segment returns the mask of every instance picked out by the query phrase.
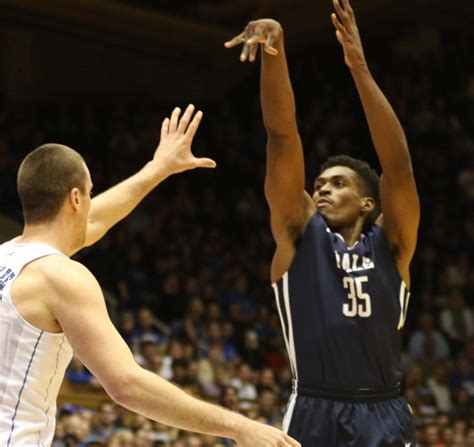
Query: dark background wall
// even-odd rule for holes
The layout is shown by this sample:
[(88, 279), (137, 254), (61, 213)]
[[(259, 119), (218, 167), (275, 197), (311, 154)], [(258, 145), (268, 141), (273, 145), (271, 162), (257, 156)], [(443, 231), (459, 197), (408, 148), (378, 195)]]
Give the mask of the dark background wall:
[[(108, 102), (115, 103), (148, 101), (166, 104), (184, 101), (218, 101), (237, 82), (248, 75), (252, 70), (236, 68), (236, 52), (223, 50), (223, 42), (240, 30), (249, 19), (270, 16), (281, 21), (287, 33), (287, 42), (290, 52), (320, 42), (335, 50), (336, 45), (330, 22), (331, 2), (327, 0), (259, 1), (250, 2), (246, 0), (195, 2), (83, 0), (0, 0), (0, 93), (14, 103)], [(458, 33), (472, 33), (473, 16), (470, 2), (466, 0), (456, 2), (407, 0), (367, 0), (354, 2), (366, 45), (370, 47), (389, 37), (400, 39), (416, 27), (452, 30)]]

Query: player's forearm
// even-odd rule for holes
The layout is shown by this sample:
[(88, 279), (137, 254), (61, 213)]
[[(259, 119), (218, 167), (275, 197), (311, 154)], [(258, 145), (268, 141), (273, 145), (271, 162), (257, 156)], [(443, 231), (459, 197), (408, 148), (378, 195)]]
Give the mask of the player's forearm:
[(166, 173), (161, 171), (150, 162), (138, 172), (130, 177), (99, 195), (92, 200), (85, 246), (91, 245), (101, 238), (111, 227), (124, 218), (159, 184), (169, 176)]
[(290, 136), (297, 133), (296, 114), (296, 109), (293, 90), (291, 84), (285, 53), (283, 35), (274, 46), (278, 51), (278, 55), (271, 55), (267, 54), (262, 49), (261, 78), (260, 76), (261, 102), (262, 112), (264, 124), (269, 138)]
[(404, 172), (411, 173), (411, 160), (404, 131), (393, 109), (387, 99), (374, 80), (367, 66), (353, 68), (351, 72), (357, 88), (368, 123), (372, 139), (385, 176), (395, 175), (399, 175)]
[(248, 429), (251, 421), (238, 414), (194, 398), (169, 382), (154, 374), (140, 368), (127, 388), (119, 397), (118, 402), (126, 408), (159, 422), (186, 430), (230, 438), (236, 440), (241, 432)]

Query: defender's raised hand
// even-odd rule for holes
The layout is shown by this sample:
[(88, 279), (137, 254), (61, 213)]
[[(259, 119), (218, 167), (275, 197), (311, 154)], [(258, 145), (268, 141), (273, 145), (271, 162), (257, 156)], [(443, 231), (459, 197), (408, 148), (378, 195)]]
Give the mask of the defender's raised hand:
[(350, 69), (361, 67), (366, 67), (366, 63), (363, 49), (356, 21), (354, 12), (348, 0), (342, 0), (342, 7), (340, 1), (341, 0), (333, 0), (333, 4), (336, 12), (331, 15), (332, 22), (336, 30), (336, 36), (343, 48), (346, 63)]
[(240, 57), (241, 62), (249, 61), (251, 62), (255, 61), (256, 55), (259, 45), (262, 45), (265, 52), (270, 55), (277, 55), (278, 51), (274, 46), (282, 36), (282, 28), (280, 24), (274, 20), (270, 19), (262, 19), (249, 22), (244, 31), (233, 39), (225, 43), (225, 48), (231, 48), (243, 43), (243, 48)]
[(216, 165), (215, 161), (209, 158), (197, 158), (192, 154), (191, 145), (195, 134), (198, 128), (203, 115), (201, 111), (194, 114), (195, 109), (193, 105), (189, 105), (180, 119), (181, 110), (177, 106), (173, 111), (170, 118), (165, 118), (162, 124), (160, 142), (153, 158), (160, 170), (164, 170), (166, 174), (170, 175), (196, 168), (214, 168)]

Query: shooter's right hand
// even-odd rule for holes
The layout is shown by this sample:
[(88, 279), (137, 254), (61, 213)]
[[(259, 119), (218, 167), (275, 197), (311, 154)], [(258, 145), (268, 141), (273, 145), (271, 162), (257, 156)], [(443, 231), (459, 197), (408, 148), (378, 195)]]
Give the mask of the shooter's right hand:
[(243, 43), (243, 48), (240, 57), (241, 62), (249, 61), (254, 62), (259, 45), (263, 45), (263, 50), (268, 54), (274, 56), (278, 54), (278, 50), (274, 46), (283, 37), (283, 30), (280, 23), (272, 19), (261, 19), (259, 20), (249, 22), (244, 31), (229, 41), (225, 43), (225, 48), (231, 48)]

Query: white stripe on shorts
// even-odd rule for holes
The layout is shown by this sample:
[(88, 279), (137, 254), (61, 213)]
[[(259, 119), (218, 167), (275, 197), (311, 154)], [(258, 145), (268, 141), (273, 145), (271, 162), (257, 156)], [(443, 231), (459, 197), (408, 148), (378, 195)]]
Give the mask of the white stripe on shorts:
[(297, 393), (298, 392), (294, 391), (291, 395), (289, 400), (287, 409), (284, 416), (283, 421), (282, 428), (285, 433), (289, 433), (288, 432), (291, 422), (294, 410), (297, 398)]

